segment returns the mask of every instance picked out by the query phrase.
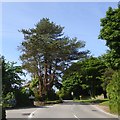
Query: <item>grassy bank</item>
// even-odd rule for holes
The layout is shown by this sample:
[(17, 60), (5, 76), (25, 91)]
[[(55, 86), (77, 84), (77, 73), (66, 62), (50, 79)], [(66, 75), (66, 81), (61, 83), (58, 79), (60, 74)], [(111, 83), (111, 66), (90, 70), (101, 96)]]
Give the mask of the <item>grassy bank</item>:
[(114, 111), (114, 109), (112, 110), (110, 110), (109, 101), (106, 101), (101, 103), (98, 105), (103, 106), (108, 108), (107, 112), (109, 112), (113, 114), (118, 115), (119, 112), (118, 111)]
[(105, 101), (101, 103), (98, 105), (105, 106), (109, 107), (109, 101)]

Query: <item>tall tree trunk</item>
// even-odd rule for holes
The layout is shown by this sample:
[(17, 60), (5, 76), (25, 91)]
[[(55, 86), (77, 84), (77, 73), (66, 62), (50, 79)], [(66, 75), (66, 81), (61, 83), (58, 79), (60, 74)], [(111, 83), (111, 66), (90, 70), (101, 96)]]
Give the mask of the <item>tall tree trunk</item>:
[(104, 98), (107, 98), (107, 92), (105, 91), (103, 92)]
[(39, 81), (38, 90), (39, 95), (40, 99), (42, 96), (43, 86), (42, 75), (40, 67), (40, 64), (39, 67), (36, 69), (38, 69), (37, 73), (37, 77)]
[(43, 94), (45, 94), (46, 96), (47, 92), (47, 81), (48, 83), (47, 77), (48, 77), (47, 73), (47, 69), (48, 65), (47, 66), (47, 61), (45, 61), (44, 68), (44, 78), (43, 82), (44, 86), (43, 84), (44, 88)]
[[(48, 84), (48, 88), (49, 90), (53, 87), (53, 83), (55, 79), (55, 74), (56, 66), (57, 62), (55, 65), (54, 71), (53, 69), (53, 73), (52, 74), (50, 70), (50, 80)], [(50, 66), (50, 69), (52, 69), (52, 66)]]
[(43, 84), (40, 76), (38, 77), (39, 81), (39, 96), (42, 97), (42, 88), (43, 90), (42, 85)]
[(50, 85), (49, 85), (51, 80), (52, 72), (52, 67), (50, 63), (49, 68), (49, 80), (47, 84), (47, 91), (51, 90), (50, 89)]

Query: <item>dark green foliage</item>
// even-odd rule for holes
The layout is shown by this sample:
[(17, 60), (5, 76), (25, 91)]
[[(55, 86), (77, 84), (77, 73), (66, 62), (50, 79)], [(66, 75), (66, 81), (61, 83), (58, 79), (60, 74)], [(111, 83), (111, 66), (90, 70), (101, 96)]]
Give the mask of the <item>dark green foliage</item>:
[[(81, 83), (82, 83), (80, 78), (82, 77), (76, 72), (72, 72), (74, 73), (71, 73), (69, 77), (65, 78), (64, 76), (65, 80), (64, 78), (62, 83), (64, 91), (68, 91), (66, 92), (69, 96), (70, 97), (74, 98), (79, 99), (79, 97), (82, 93), (82, 88)], [(71, 94), (73, 91), (73, 97)]]
[(56, 93), (59, 97), (60, 99), (69, 100), (73, 99), (73, 96), (71, 95), (71, 91), (68, 90), (67, 92), (63, 87), (60, 89), (61, 90)]
[(9, 92), (5, 95), (3, 95), (3, 99), (4, 97), (3, 102), (3, 106), (6, 107), (14, 107), (16, 105), (16, 101), (15, 96), (13, 92)]
[(20, 75), (23, 75), (22, 68), (19, 66), (15, 66), (15, 63), (13, 62), (6, 62), (4, 58), (5, 57), (1, 57), (2, 63), (2, 85), (3, 95), (6, 95), (8, 92), (12, 92), (17, 88), (21, 86), (23, 81), (20, 77)]
[(104, 19), (103, 17), (101, 20), (101, 24), (102, 28), (100, 32), (99, 38), (102, 39), (106, 40), (106, 44), (110, 49), (115, 51), (115, 54), (119, 55), (120, 58), (120, 50), (119, 52), (120, 44), (120, 8), (118, 5), (118, 8), (114, 9), (113, 10), (110, 6), (107, 12), (106, 11), (106, 15)]
[(107, 87), (107, 91), (109, 99), (109, 103), (110, 111), (114, 113), (116, 113), (120, 115), (120, 70), (118, 71), (117, 71), (113, 74), (112, 79)]
[(2, 62), (2, 93), (3, 103), (4, 107), (13, 107), (15, 106), (16, 98), (15, 100), (16, 96), (15, 96), (16, 94), (15, 93), (21, 88), (22, 84), (22, 82), (23, 82), (25, 81), (20, 78), (20, 75), (24, 75), (24, 74), (21, 67), (19, 66), (15, 66), (15, 63), (13, 62), (6, 62), (5, 58), (2, 56), (0, 59)]
[(16, 107), (20, 107), (33, 106), (33, 100), (29, 99), (30, 93), (26, 93), (25, 90), (25, 88), (21, 88), (17, 90), (16, 90), (15, 94), (16, 102)]
[(104, 98), (107, 98), (107, 94), (106, 89), (108, 85), (112, 79), (112, 76), (114, 72), (114, 70), (110, 68), (106, 68), (104, 73), (101, 77), (100, 79), (102, 80), (102, 84), (101, 85), (103, 89)]
[(101, 82), (100, 78), (105, 70), (106, 66), (105, 65), (100, 59), (96, 58), (92, 58), (94, 57), (91, 58), (87, 60), (83, 63), (84, 65), (83, 64), (84, 77), (85, 77), (84, 79), (87, 84), (89, 87), (88, 87), (90, 95), (93, 97), (97, 96), (95, 95), (100, 95), (103, 91), (101, 86), (102, 80)]
[(87, 59), (86, 59), (82, 61), (75, 63), (71, 66), (64, 72), (62, 84), (64, 86), (62, 86), (64, 90), (61, 90), (69, 93), (73, 92), (73, 97), (77, 99), (79, 99), (81, 94), (81, 98), (82, 96), (83, 98), (88, 96), (95, 97), (97, 95), (99, 95), (103, 93), (103, 90), (101, 86), (102, 82), (100, 78), (105, 70), (106, 66), (105, 65), (101, 60), (97, 58), (92, 57)]
[(59, 100), (59, 96), (55, 93), (55, 90), (51, 89), (52, 90), (48, 91), (47, 95), (45, 96), (45, 100), (50, 101), (55, 100)]
[(102, 39), (106, 40), (106, 45), (111, 49), (106, 53), (108, 54), (103, 55), (103, 60), (108, 68), (105, 70), (107, 70), (102, 77), (104, 83), (102, 85), (104, 89), (107, 87), (107, 91), (109, 99), (109, 105), (111, 112), (120, 114), (120, 81), (120, 48), (120, 5), (118, 2), (118, 8), (114, 9), (113, 10), (110, 6), (106, 14), (105, 18), (102, 18), (101, 20), (101, 24), (102, 28), (100, 32), (99, 38)]
[(27, 106), (31, 104), (31, 102), (29, 98), (29, 95), (25, 93), (24, 89), (23, 91), (24, 87), (23, 89), (22, 85), (24, 81), (24, 79), (23, 81), (20, 77), (20, 75), (24, 75), (24, 74), (21, 67), (19, 66), (15, 66), (15, 63), (13, 62), (5, 62), (7, 61), (3, 58), (5, 57), (1, 57), (2, 63), (2, 86), (3, 86), (2, 88), (3, 92), (2, 90), (3, 103), (4, 107), (10, 107), (23, 106)]
[(107, 67), (113, 69), (114, 70), (118, 70), (120, 67), (120, 56), (117, 54), (116, 53), (114, 50), (110, 50), (108, 51), (107, 52), (107, 53), (101, 56), (101, 60), (104, 62)]

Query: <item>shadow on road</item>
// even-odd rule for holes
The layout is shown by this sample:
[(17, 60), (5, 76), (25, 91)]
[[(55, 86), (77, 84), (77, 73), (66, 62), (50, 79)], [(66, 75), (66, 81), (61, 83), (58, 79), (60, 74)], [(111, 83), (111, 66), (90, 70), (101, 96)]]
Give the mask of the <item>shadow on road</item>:
[(23, 109), (27, 109), (40, 108), (49, 108), (46, 106), (30, 106), (28, 107), (20, 107), (10, 108), (6, 108), (6, 110), (11, 110), (18, 109), (16, 110)]

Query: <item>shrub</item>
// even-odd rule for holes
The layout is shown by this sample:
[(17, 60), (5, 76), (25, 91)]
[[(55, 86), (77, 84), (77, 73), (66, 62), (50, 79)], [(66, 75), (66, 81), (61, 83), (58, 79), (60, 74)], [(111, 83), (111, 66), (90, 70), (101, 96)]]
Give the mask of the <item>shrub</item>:
[(107, 87), (107, 91), (109, 99), (109, 103), (110, 111), (113, 113), (118, 113), (116, 114), (120, 115), (120, 70), (118, 71), (117, 71), (113, 74), (112, 79), (108, 85)]
[(30, 95), (25, 92), (24, 89), (25, 88), (22, 88), (20, 89), (15, 92), (16, 104), (17, 107), (21, 107), (32, 106), (33, 104), (33, 100), (30, 100), (29, 97)]
[(66, 91), (62, 88), (61, 90), (56, 93), (59, 97), (61, 99), (68, 100), (72, 100), (73, 98), (74, 97), (70, 94), (72, 93), (70, 92), (66, 90)]
[(46, 102), (47, 100), (50, 101), (59, 100), (59, 96), (55, 93), (55, 90), (51, 89), (51, 91), (50, 89), (45, 97)]
[(10, 93), (7, 93), (3, 100), (3, 103), (4, 107), (13, 107), (17, 104), (16, 103), (15, 97), (13, 92), (8, 92)]

